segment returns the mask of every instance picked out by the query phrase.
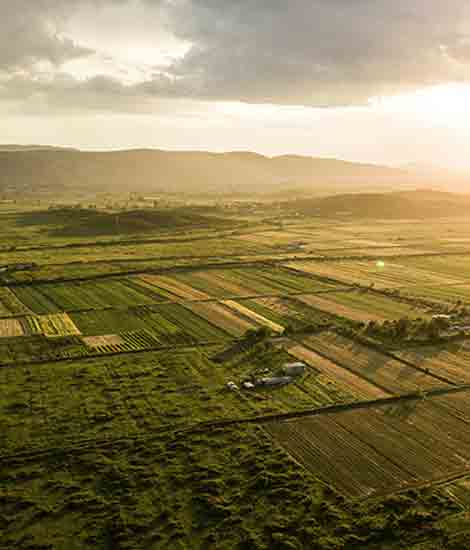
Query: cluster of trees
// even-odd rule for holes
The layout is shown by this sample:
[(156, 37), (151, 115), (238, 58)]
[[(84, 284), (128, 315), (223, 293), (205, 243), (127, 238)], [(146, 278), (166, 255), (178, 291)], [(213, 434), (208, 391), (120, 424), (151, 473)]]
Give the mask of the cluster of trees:
[(394, 321), (387, 320), (382, 323), (375, 321), (369, 321), (364, 329), (367, 335), (388, 339), (401, 340), (421, 340), (436, 341), (440, 339), (445, 331), (449, 329), (450, 325), (449, 320), (445, 318), (435, 317), (429, 320), (421, 319), (411, 320), (405, 317)]

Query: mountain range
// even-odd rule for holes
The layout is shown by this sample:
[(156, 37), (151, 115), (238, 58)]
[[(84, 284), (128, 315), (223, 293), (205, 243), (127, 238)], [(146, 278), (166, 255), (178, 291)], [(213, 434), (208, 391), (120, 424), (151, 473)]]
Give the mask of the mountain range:
[(215, 153), (198, 151), (168, 151), (148, 149), (92, 152), (35, 145), (28, 146), (0, 145), (0, 194), (10, 196), (14, 195), (29, 196), (51, 194), (75, 194), (102, 192), (112, 193), (117, 192), (206, 194), (229, 195), (289, 195), (293, 192), (304, 192), (323, 195), (340, 192), (384, 191), (434, 186), (440, 189), (461, 187), (465, 182), (462, 178), (406, 169), (320, 158), (291, 155), (269, 157), (250, 152)]

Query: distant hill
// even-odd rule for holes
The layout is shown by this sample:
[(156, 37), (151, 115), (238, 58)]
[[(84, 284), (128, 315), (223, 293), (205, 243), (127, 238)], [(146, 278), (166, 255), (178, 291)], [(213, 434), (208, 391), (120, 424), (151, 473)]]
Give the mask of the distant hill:
[(26, 145), (4, 144), (0, 144), (0, 151), (12, 152), (25, 151), (75, 151), (77, 149), (52, 146), (42, 145)]
[(467, 216), (470, 208), (470, 195), (463, 195), (424, 189), (406, 192), (374, 193), (342, 194), (316, 199), (302, 199), (283, 202), (281, 207), (286, 211), (308, 216), (335, 217), (340, 218), (393, 219), (408, 218), (412, 219), (421, 218), (430, 218)]
[(156, 150), (137, 150), (106, 152), (85, 152), (36, 146), (14, 149), (15, 146), (3, 146), (11, 149), (0, 151), (0, 193), (17, 194), (24, 196), (47, 193), (120, 192), (126, 191), (149, 192), (240, 194), (278, 194), (290, 189), (304, 188), (315, 193), (397, 189), (410, 188), (426, 183), (405, 170), (336, 160), (288, 155), (271, 158), (248, 152), (216, 153), (198, 152), (176, 152)]
[(40, 211), (30, 212), (18, 215), (16, 221), (17, 225), (42, 225), (47, 226), (51, 235), (67, 237), (80, 236), (103, 236), (121, 234), (135, 234), (170, 229), (205, 227), (213, 227), (231, 225), (230, 221), (211, 216), (203, 215), (189, 208), (181, 208), (154, 210), (125, 211), (117, 213), (105, 212), (82, 208), (59, 208)]

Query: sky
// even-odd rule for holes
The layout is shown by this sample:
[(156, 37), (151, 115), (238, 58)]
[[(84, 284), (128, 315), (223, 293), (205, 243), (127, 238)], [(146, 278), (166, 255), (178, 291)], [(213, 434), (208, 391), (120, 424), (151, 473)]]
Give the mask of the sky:
[(166, 149), (251, 150), (270, 155), (293, 153), (397, 165), (412, 163), (443, 166), (457, 170), (470, 170), (468, 143), (470, 139), (470, 3), (466, 0), (241, 0), (14, 0), (0, 0), (0, 143), (67, 145), (87, 149), (150, 147)]

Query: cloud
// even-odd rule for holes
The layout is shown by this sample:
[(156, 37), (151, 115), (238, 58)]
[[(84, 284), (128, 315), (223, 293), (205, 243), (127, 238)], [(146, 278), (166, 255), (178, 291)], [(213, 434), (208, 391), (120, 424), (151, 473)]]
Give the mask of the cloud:
[[(360, 0), (165, 0), (17, 0), (13, 3), (2, 0), (5, 4), (0, 22), (0, 70), (4, 72), (2, 97), (21, 91), (21, 97), (41, 96), (51, 107), (64, 108), (75, 104), (84, 108), (133, 109), (138, 111), (161, 98), (186, 98), (200, 100), (233, 100), (251, 103), (270, 103), (328, 107), (365, 104), (372, 97), (394, 94), (427, 86), (470, 79), (470, 4), (463, 0)], [(165, 28), (179, 41), (190, 45), (186, 54), (162, 68), (156, 62), (154, 73), (144, 81), (130, 85), (104, 74), (85, 79), (72, 74), (65, 75), (61, 67), (67, 60), (86, 58), (96, 52), (63, 33), (64, 23), (72, 18), (76, 10), (85, 5), (111, 9), (118, 4), (131, 7), (144, 4), (151, 25)], [(57, 67), (47, 75), (38, 74), (35, 65), (43, 60)], [(132, 18), (128, 25), (127, 40), (132, 40)], [(134, 21), (137, 40), (139, 25)]]
[(174, 78), (172, 90), (191, 91), (196, 95), (217, 99), (239, 99), (252, 102), (295, 103), (317, 106), (343, 105), (363, 103), (373, 96), (391, 94), (427, 85), (468, 78), (470, 74), (470, 28), (462, 26), (470, 17), (470, 6), (464, 0), (451, 0), (445, 3), (440, 0), (291, 0), (246, 0), (239, 2), (228, 0), (194, 0), (173, 3), (170, 10), (176, 34), (194, 45), (187, 55), (171, 68)]
[(40, 62), (48, 62), (54, 65), (60, 64), (68, 60), (88, 55), (93, 51), (79, 45), (71, 38), (61, 35), (61, 26), (69, 11), (74, 5), (75, 1), (68, 2), (69, 6), (66, 10), (67, 3), (54, 0), (16, 0), (12, 2), (5, 0), (0, 0), (0, 71), (15, 71), (27, 69)]

